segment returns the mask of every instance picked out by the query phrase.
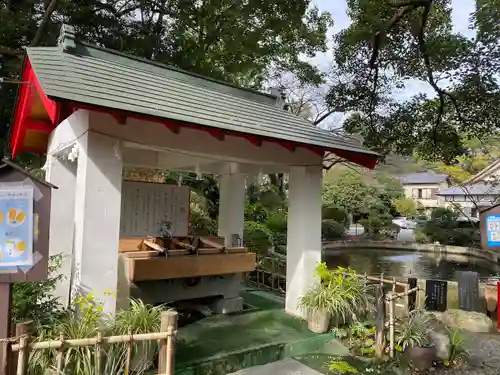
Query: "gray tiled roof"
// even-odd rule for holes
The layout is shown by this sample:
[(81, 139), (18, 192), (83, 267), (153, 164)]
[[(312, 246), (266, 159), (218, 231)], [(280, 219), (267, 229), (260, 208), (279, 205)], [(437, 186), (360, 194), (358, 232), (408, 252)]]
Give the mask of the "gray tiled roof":
[(447, 181), (448, 175), (444, 174), (440, 174), (429, 172), (422, 172), (420, 173), (412, 173), (394, 177), (397, 179), (403, 184), (439, 184)]
[(45, 94), (51, 98), (71, 101), (189, 123), (231, 131), (314, 146), (330, 151), (338, 150), (359, 153), (375, 157), (379, 154), (363, 148), (358, 142), (341, 137), (313, 125), (308, 121), (275, 106), (276, 97), (248, 90), (240, 89), (229, 85), (163, 65), (110, 50), (104, 49), (74, 40), (70, 28), (66, 27), (61, 35), (59, 47), (27, 47), (27, 54), (36, 75)]
[(437, 195), (443, 196), (462, 195), (500, 195), (500, 185), (497, 184), (480, 183), (468, 185), (451, 187), (446, 189), (441, 189)]

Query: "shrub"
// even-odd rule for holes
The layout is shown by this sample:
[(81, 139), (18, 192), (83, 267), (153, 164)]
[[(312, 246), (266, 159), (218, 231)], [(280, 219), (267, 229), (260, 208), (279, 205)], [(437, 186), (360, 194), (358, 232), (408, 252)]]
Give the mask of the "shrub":
[(48, 278), (39, 282), (27, 282), (15, 283), (13, 286), (13, 303), (12, 316), (14, 321), (32, 320), (38, 325), (46, 325), (55, 324), (64, 313), (64, 309), (58, 298), (54, 294), (56, 284), (64, 277), (58, 272), (62, 264), (62, 255), (58, 254), (50, 257), (48, 266), (49, 274)]
[(198, 209), (192, 209), (190, 212), (190, 232), (192, 235), (203, 236), (211, 236), (217, 234), (217, 225), (216, 221), (212, 219), (204, 212)]
[(322, 220), (322, 236), (324, 240), (333, 240), (341, 238), (345, 235), (346, 228), (343, 224), (336, 221), (337, 220), (329, 219), (326, 219)]
[(346, 226), (349, 224), (349, 218), (347, 212), (339, 208), (331, 206), (325, 205), (322, 209), (322, 219), (325, 220), (329, 220), (327, 219), (333, 220)]
[(432, 212), (431, 219), (422, 226), (422, 231), (428, 238), (432, 242), (438, 242), (445, 245), (469, 246), (479, 239), (479, 229), (471, 225), (462, 225), (457, 221), (459, 214), (451, 210), (444, 208), (437, 208)]
[(287, 235), (287, 214), (283, 210), (279, 210), (268, 215), (266, 227), (272, 232), (272, 241), (276, 251), (282, 253), (286, 253)]
[(262, 255), (266, 255), (268, 251), (273, 245), (272, 240), (273, 236), (272, 232), (263, 224), (258, 222), (246, 221), (245, 223), (244, 232), (243, 236), (245, 245), (250, 251), (258, 253)]
[(257, 202), (257, 203), (250, 204), (252, 203), (247, 203), (245, 207), (245, 220), (250, 221), (262, 223), (266, 222), (268, 217), (267, 211), (266, 211), (264, 206), (261, 204)]
[(286, 233), (287, 231), (287, 213), (282, 210), (277, 211), (269, 214), (268, 216), (267, 223), (266, 225), (268, 229), (274, 232)]

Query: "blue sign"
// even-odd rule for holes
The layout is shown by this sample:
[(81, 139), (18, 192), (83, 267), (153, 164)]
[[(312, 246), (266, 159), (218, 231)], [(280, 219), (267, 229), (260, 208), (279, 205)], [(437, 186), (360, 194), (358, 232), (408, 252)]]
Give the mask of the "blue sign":
[(486, 218), (486, 226), (488, 246), (500, 246), (500, 215), (488, 215)]
[(33, 266), (33, 227), (34, 223), (33, 210), (33, 187), (23, 186), (15, 186), (10, 189), (2, 187), (0, 189), (0, 268), (29, 268)]

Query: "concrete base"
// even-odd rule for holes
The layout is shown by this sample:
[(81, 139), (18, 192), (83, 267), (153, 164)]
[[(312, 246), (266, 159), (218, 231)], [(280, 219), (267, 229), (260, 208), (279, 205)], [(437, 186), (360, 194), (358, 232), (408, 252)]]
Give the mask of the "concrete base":
[(236, 297), (234, 298), (223, 298), (218, 300), (212, 305), (212, 309), (214, 313), (221, 314), (225, 314), (242, 311), (243, 309), (243, 297)]
[(239, 295), (241, 285), (243, 277), (242, 273), (187, 279), (177, 279), (137, 282), (138, 283), (131, 282), (129, 276), (129, 260), (124, 256), (120, 254), (118, 262), (117, 305), (117, 309), (127, 309), (130, 298), (140, 299), (144, 302), (152, 305), (210, 297), (223, 297), (215, 305), (216, 312), (227, 313), (239, 311), (243, 310), (243, 302)]

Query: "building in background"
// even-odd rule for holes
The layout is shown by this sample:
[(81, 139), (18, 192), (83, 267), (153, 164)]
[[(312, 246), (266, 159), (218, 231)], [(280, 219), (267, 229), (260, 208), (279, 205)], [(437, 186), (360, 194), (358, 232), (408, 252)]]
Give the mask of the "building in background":
[(449, 182), (448, 175), (429, 172), (421, 172), (417, 173), (412, 173), (394, 177), (400, 181), (404, 189), (405, 197), (415, 200), (420, 210), (426, 213), (430, 213), (435, 208), (444, 206), (444, 198), (440, 197), (438, 194), (440, 190), (449, 187)]
[(457, 209), (465, 218), (479, 218), (479, 212), (484, 210), (490, 207), (496, 203), (500, 197), (500, 185), (489, 182), (479, 182), (474, 184), (455, 186), (440, 190), (438, 194), (440, 196), (445, 200), (445, 207)]
[(462, 184), (440, 190), (438, 194), (445, 200), (445, 207), (454, 208), (458, 209), (464, 217), (473, 218), (479, 218), (479, 212), (488, 208), (497, 203), (500, 197), (500, 160), (496, 160), (490, 164), (471, 178)]

